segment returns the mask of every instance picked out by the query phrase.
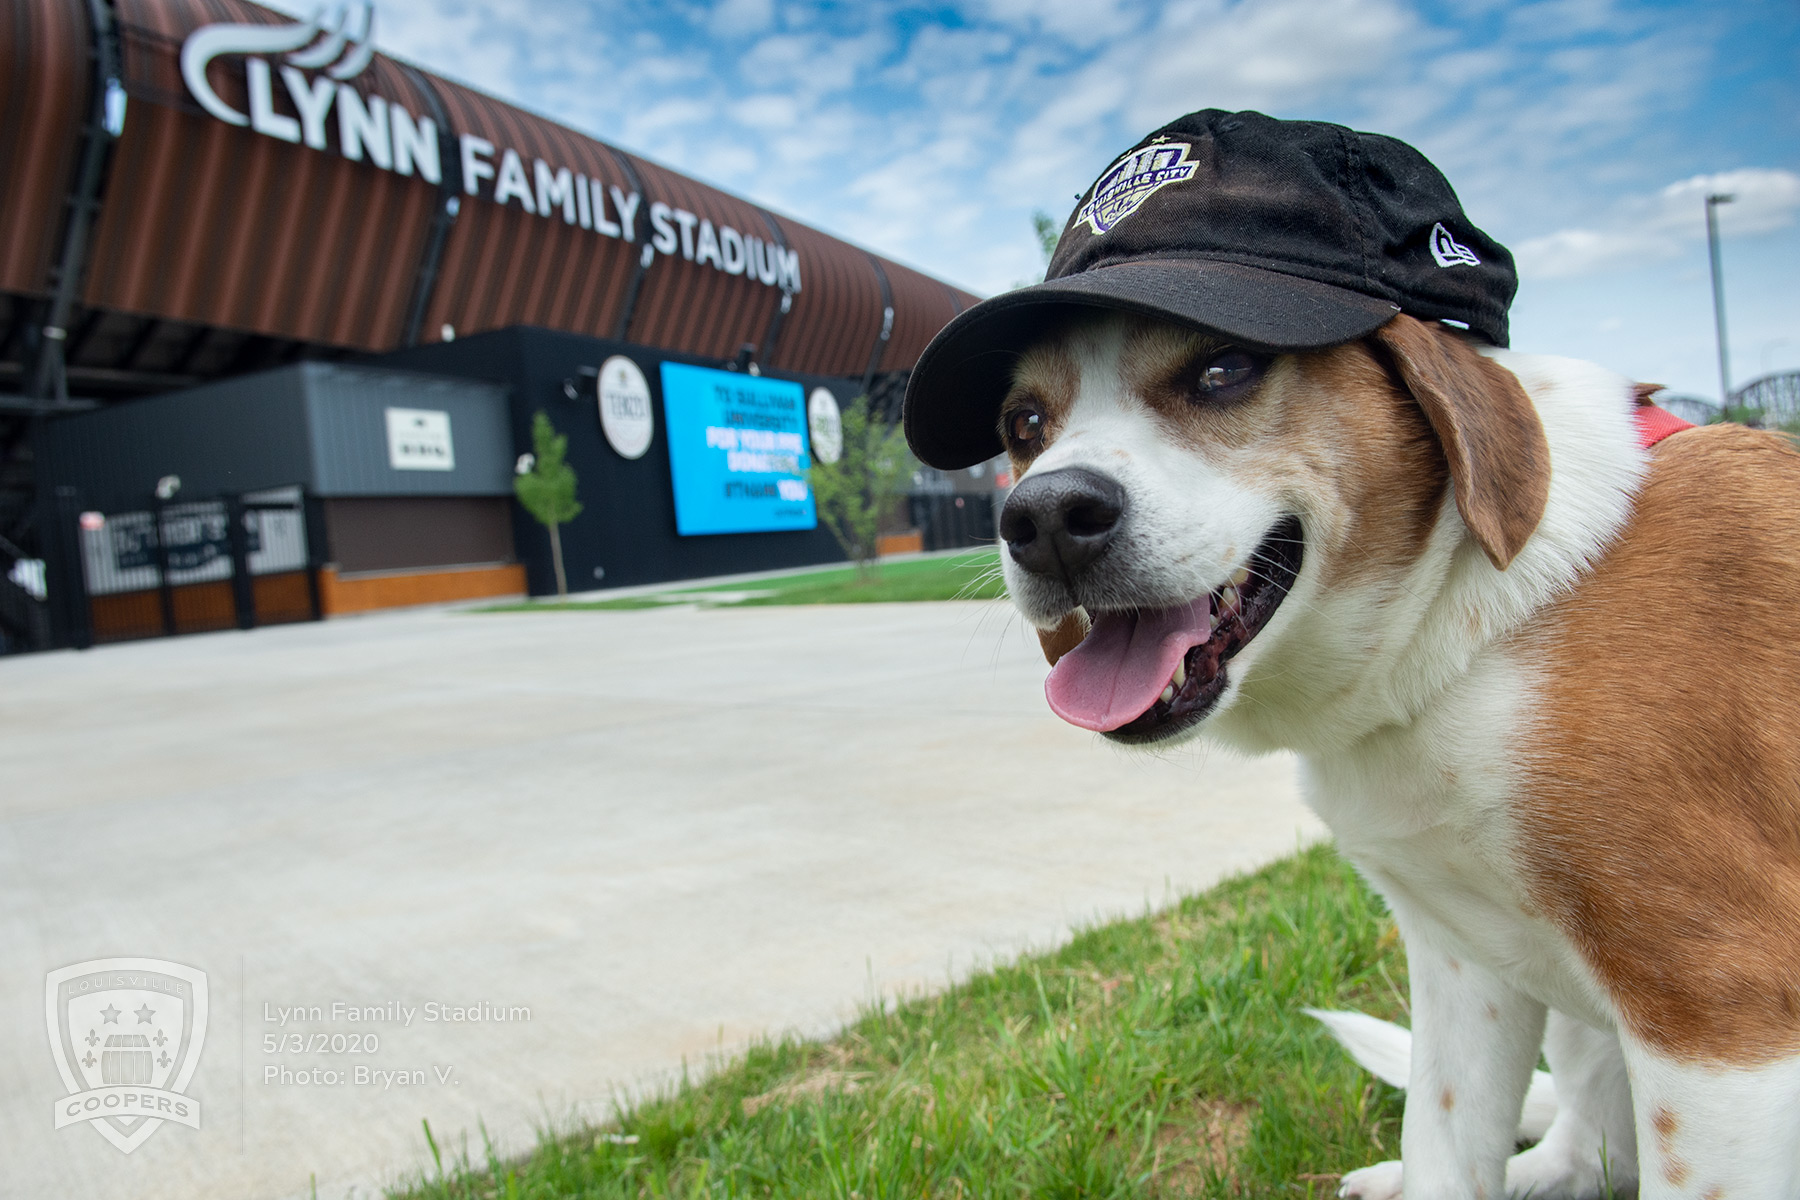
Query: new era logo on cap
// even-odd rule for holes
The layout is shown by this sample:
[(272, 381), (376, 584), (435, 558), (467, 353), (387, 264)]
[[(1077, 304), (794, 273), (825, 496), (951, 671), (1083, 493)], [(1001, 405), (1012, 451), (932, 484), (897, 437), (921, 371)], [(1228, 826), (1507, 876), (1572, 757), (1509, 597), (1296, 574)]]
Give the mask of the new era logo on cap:
[(1430, 251), (1439, 268), (1448, 268), (1456, 266), (1480, 266), (1481, 261), (1472, 250), (1456, 241), (1440, 221), (1433, 226), (1430, 238)]

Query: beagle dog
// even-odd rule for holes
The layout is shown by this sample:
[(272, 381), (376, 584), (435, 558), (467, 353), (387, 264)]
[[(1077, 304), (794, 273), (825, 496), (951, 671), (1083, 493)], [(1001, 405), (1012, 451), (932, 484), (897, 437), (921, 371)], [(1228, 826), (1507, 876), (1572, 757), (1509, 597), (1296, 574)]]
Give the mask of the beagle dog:
[[(1307, 799), (1393, 913), (1410, 957), (1412, 1025), (1401, 1158), (1346, 1174), (1341, 1194), (1354, 1197), (1601, 1197), (1609, 1186), (1647, 1198), (1731, 1200), (1800, 1195), (1800, 708), (1800, 457), (1783, 437), (1730, 424), (1686, 429), (1646, 445), (1673, 422), (1625, 379), (1588, 363), (1495, 349), (1452, 327), (1401, 312), (1364, 337), (1324, 349), (1268, 354), (1154, 315), (1069, 309), (1020, 342), (997, 421), (1017, 482), (1000, 520), (1006, 585), (1052, 662), (1045, 695), (1059, 716), (1118, 742), (1159, 747), (1203, 736), (1247, 752), (1297, 751)], [(1555, 1116), (1535, 1146), (1514, 1154), (1521, 1107), (1542, 1047), (1554, 1079)]]

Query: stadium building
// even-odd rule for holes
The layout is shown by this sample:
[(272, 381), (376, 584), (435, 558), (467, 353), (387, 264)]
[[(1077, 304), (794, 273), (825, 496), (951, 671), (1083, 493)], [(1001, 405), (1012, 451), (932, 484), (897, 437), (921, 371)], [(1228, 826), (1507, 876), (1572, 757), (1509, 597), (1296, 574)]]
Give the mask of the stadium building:
[[(512, 480), (539, 410), (567, 437), (585, 512), (562, 532), (570, 587), (610, 586), (826, 561), (839, 556), (804, 483), (807, 460), (832, 454), (840, 409), (860, 394), (892, 413), (914, 361), (936, 330), (977, 298), (935, 279), (483, 94), (373, 51), (367, 0), (300, 21), (239, 0), (0, 0), (0, 490), (0, 647), (10, 650), (311, 618), (388, 606), (554, 590), (547, 535), (512, 498)], [(911, 511), (925, 546), (991, 536), (992, 471), (962, 479), (922, 474)]]

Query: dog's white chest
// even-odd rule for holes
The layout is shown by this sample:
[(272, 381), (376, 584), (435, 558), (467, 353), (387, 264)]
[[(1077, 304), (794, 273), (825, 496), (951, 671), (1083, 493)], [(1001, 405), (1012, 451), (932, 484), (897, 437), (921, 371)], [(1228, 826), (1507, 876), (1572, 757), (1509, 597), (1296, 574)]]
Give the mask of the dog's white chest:
[(1500, 656), (1488, 655), (1411, 726), (1389, 726), (1368, 735), (1350, 751), (1303, 758), (1307, 800), (1335, 833), (1340, 850), (1384, 896), (1406, 933), (1409, 945), (1422, 936), (1482, 964), (1545, 1004), (1602, 1027), (1611, 1023), (1611, 1013), (1573, 947), (1556, 927), (1532, 913), (1525, 883), (1518, 870), (1512, 806), (1520, 713), (1529, 711), (1529, 685)]

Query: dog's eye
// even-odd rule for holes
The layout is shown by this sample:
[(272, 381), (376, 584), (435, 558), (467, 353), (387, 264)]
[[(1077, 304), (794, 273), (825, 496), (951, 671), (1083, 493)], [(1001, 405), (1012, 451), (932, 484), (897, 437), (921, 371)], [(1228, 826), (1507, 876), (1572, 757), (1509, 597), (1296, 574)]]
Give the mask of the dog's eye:
[(1213, 357), (1200, 368), (1195, 384), (1196, 391), (1202, 399), (1225, 399), (1234, 397), (1256, 381), (1265, 366), (1264, 361), (1243, 350), (1228, 350)]
[(1034, 408), (1025, 408), (1016, 411), (1007, 417), (1007, 430), (1013, 443), (1022, 447), (1032, 445), (1041, 439), (1043, 432), (1043, 415)]

